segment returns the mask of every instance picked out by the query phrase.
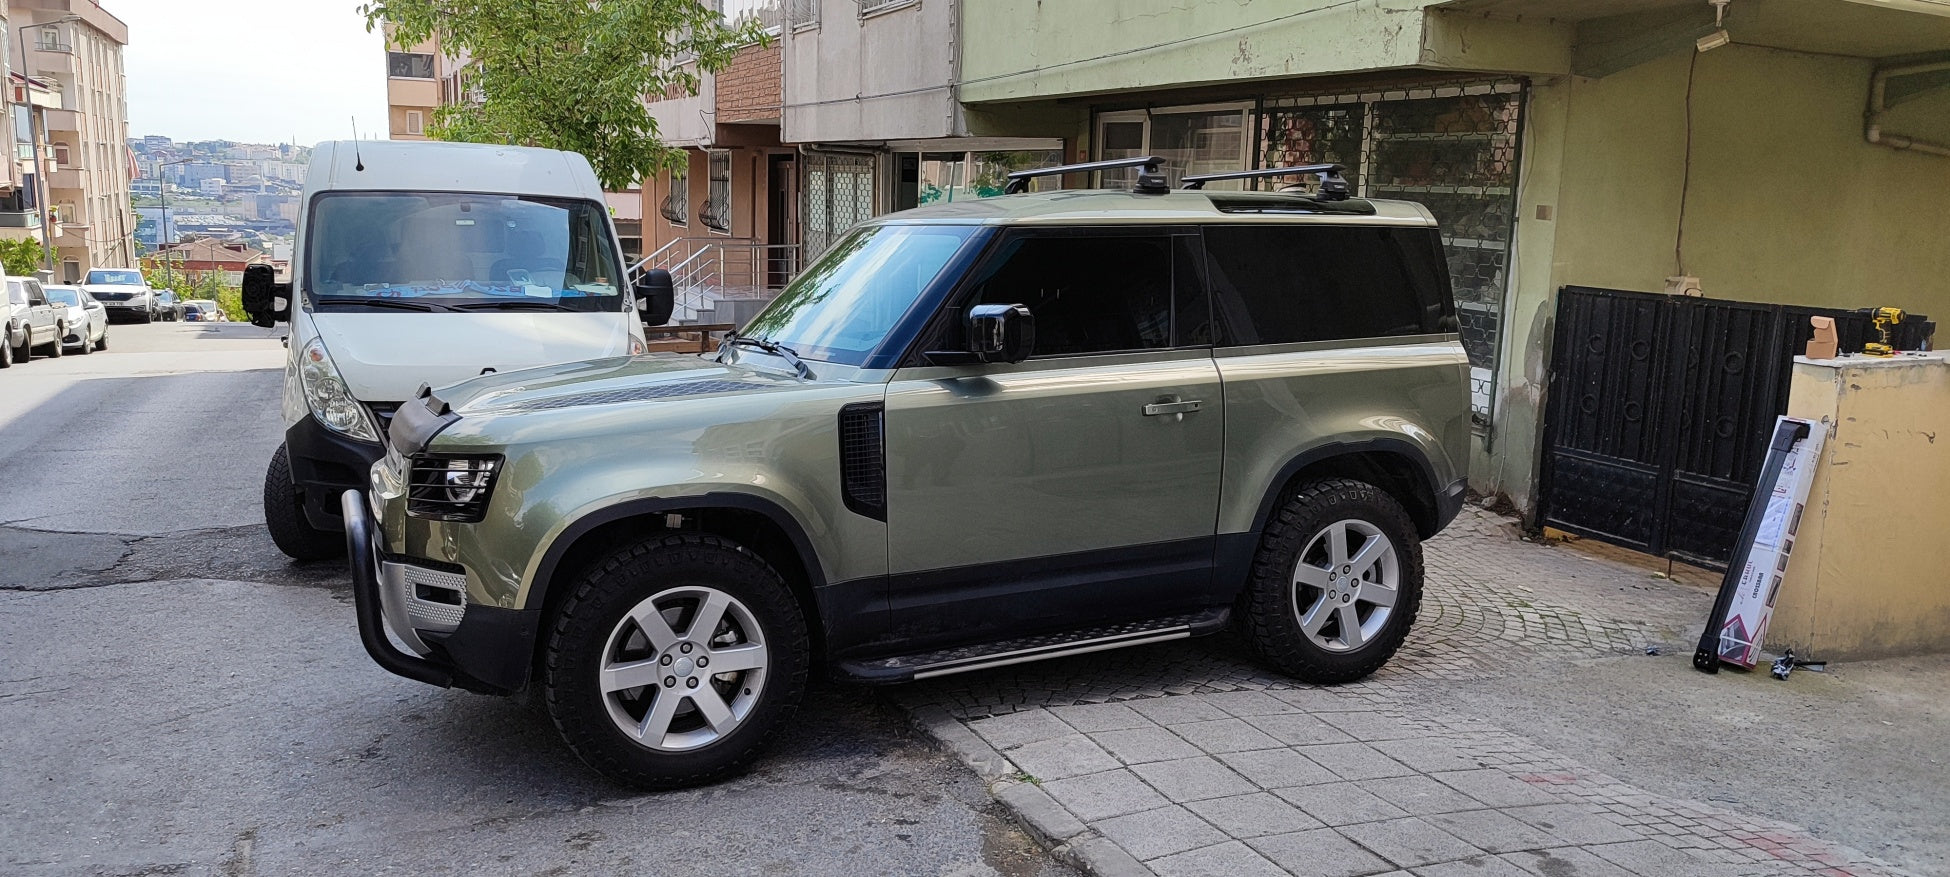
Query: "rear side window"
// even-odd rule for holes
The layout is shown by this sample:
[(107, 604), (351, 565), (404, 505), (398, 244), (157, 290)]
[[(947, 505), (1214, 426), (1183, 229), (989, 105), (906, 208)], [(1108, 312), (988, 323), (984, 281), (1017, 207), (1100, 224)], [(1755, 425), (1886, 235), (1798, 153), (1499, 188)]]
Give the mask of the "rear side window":
[(1361, 339), (1458, 331), (1435, 229), (1287, 224), (1262, 226), (1208, 225), (1204, 234), (1219, 344), (1225, 346)]
[(24, 306), (28, 305), (28, 298), (23, 284), (19, 281), (9, 281), (5, 283), (8, 299), (15, 305)]
[(1147, 350), (1210, 343), (1211, 332), (1206, 304), (1198, 283), (1191, 236), (1163, 234), (1071, 232), (1020, 232), (1004, 240), (976, 273), (975, 291), (968, 304), (1021, 304), (1028, 307), (1035, 320), (1035, 356), (1059, 356)]

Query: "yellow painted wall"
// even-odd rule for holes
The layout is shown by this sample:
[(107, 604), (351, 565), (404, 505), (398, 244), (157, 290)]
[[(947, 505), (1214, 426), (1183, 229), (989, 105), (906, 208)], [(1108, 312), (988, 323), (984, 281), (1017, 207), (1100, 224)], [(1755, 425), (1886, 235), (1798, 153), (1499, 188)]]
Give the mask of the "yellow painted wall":
[(1792, 647), (1798, 655), (1822, 659), (1856, 660), (1950, 650), (1950, 578), (1943, 565), (1942, 540), (1950, 528), (1950, 361), (1937, 354), (1925, 360), (1865, 361), (1860, 358), (1796, 363), (1791, 387), (1789, 414), (1832, 424), (1766, 641), (1770, 648)]

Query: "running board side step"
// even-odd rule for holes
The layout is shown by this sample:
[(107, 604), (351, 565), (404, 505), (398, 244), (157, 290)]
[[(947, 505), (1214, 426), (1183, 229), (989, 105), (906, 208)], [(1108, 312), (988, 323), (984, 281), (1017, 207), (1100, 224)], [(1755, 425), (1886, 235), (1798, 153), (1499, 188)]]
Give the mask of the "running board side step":
[(1152, 644), (1214, 633), (1224, 628), (1229, 620), (1229, 609), (1221, 608), (1202, 612), (1019, 638), (939, 651), (877, 659), (841, 661), (837, 666), (842, 675), (857, 681), (879, 683), (915, 681), (940, 676), (1139, 645)]

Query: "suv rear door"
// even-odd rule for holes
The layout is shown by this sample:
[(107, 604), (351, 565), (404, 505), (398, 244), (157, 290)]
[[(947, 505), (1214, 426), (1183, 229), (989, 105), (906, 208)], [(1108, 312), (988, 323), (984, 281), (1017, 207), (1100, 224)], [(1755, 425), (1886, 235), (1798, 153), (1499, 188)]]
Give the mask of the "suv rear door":
[(885, 402), (890, 593), (896, 635), (915, 645), (978, 641), (1200, 608), (1207, 605), (1223, 443), (1221, 386), (1210, 352), (1210, 309), (1200, 280), (1196, 231), (1152, 228), (1020, 229), (1001, 233), (924, 341), (934, 349), (960, 349), (961, 315), (971, 304), (1026, 304), (1035, 320), (1036, 352), (1022, 364), (902, 367), (893, 377)]

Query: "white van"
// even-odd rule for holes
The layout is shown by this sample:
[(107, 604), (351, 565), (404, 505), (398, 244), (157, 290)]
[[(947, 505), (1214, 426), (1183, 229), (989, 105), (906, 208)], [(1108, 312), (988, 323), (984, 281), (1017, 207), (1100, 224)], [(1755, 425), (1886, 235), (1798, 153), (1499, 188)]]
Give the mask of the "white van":
[(586, 159), (578, 154), (533, 148), (436, 142), (342, 141), (315, 146), (308, 174), (289, 283), (278, 283), (269, 266), (252, 266), (244, 278), (243, 305), (258, 326), (290, 320), (283, 402), (286, 438), (271, 458), (264, 489), (266, 523), (277, 546), (295, 559), (320, 559), (344, 554), (338, 498), (345, 489), (364, 489), (394, 409), (423, 385), (439, 387), (488, 373), (643, 352), (643, 324), (662, 325), (670, 313), (669, 275), (655, 270), (631, 285), (600, 185)]

